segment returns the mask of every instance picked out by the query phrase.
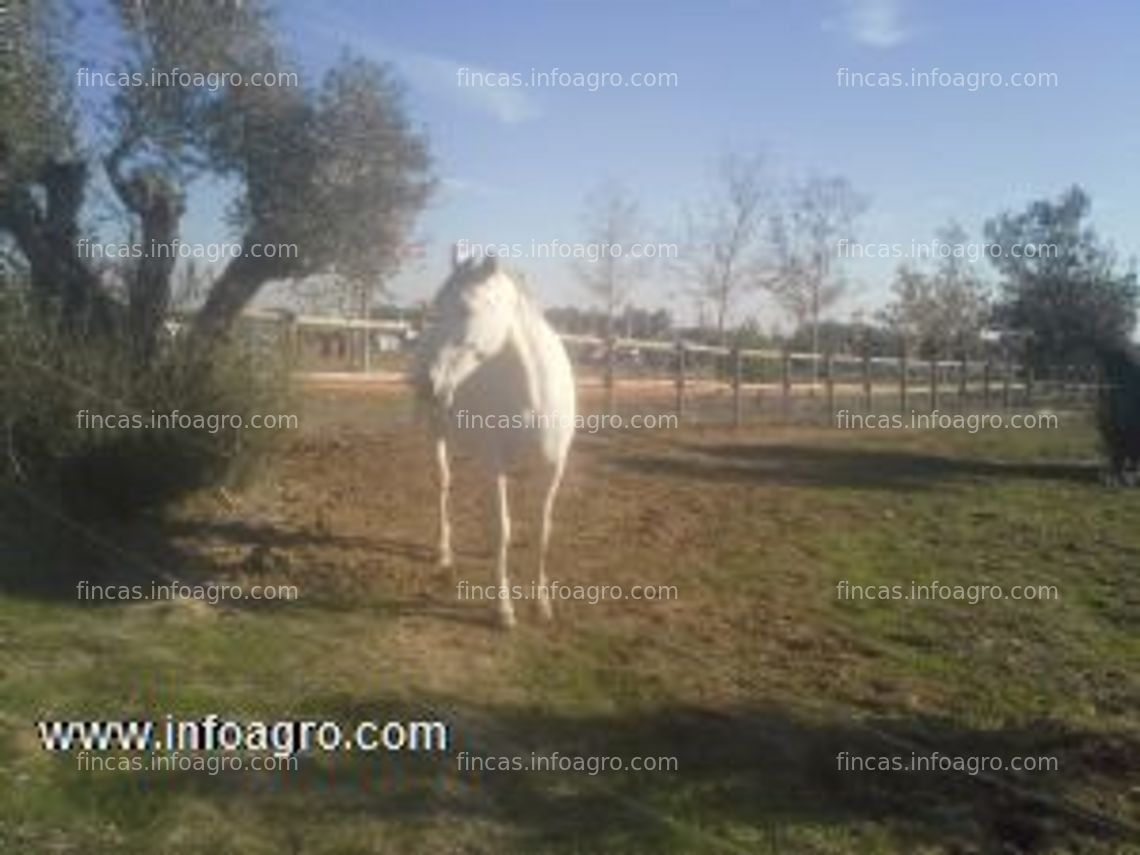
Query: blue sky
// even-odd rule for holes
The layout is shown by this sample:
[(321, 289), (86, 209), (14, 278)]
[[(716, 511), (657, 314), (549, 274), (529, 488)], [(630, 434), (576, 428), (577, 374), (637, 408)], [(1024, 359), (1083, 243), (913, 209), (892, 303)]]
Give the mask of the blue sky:
[[(278, 6), (287, 46), (303, 69), (315, 74), (346, 49), (394, 64), (408, 86), (410, 112), (428, 132), (443, 185), (419, 227), (429, 258), (392, 283), (398, 299), (409, 300), (430, 295), (442, 277), (449, 243), (460, 238), (497, 243), (583, 239), (582, 211), (585, 192), (609, 176), (631, 188), (655, 226), (645, 240), (675, 239), (682, 207), (706, 188), (713, 162), (721, 152), (766, 152), (773, 180), (841, 173), (871, 200), (856, 233), (860, 241), (907, 244), (931, 239), (939, 225), (954, 217), (978, 240), (984, 218), (1080, 183), (1093, 197), (1093, 223), (1127, 258), (1139, 254), (1140, 52), (1135, 50), (1140, 10), (1133, 0), (1097, 2), (960, 2), (939, 4), (889, 0), (647, 2), (402, 2), (363, 0), (285, 0)], [(503, 72), (558, 69), (571, 72), (673, 72), (676, 88), (579, 90), (563, 88), (482, 89), (455, 85), (460, 67)], [(843, 88), (836, 83), (840, 67), (856, 72), (1002, 72), (1055, 73), (1056, 88)], [(848, 263), (855, 286), (835, 316), (881, 305), (895, 261), (883, 259)], [(546, 305), (585, 301), (568, 263), (521, 262)], [(221, 240), (216, 193), (201, 198), (188, 224), (187, 240)], [(639, 302), (688, 311), (664, 277), (655, 277), (638, 291)], [(778, 318), (763, 299), (751, 299), (743, 309), (767, 326)]]

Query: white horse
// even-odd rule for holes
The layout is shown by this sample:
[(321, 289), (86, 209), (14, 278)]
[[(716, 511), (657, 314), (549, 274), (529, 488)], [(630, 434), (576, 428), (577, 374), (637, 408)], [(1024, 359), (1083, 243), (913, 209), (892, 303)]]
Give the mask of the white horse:
[(561, 482), (575, 427), (575, 385), (570, 362), (563, 344), (537, 306), (495, 258), (460, 260), (453, 250), (452, 271), (432, 303), (435, 322), (425, 334), (419, 374), (421, 389), (434, 403), (433, 429), (439, 476), (439, 561), (444, 568), (452, 565), (451, 534), (448, 508), (451, 477), (447, 443), (451, 441), (474, 449), (495, 478), (498, 512), (497, 586), (500, 617), (507, 628), (515, 623), (507, 569), (511, 527), (508, 500), (508, 472), (525, 457), (537, 457), (546, 482), (542, 511), (538, 566), (539, 606), (544, 618), (552, 617), (545, 568), (555, 497)]

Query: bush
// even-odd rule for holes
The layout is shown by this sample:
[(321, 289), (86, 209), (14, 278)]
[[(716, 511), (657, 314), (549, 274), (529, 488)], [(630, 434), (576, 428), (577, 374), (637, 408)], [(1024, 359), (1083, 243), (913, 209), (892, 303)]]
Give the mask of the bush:
[(1126, 344), (1100, 346), (1098, 350), (1103, 375), (1097, 407), (1097, 424), (1108, 459), (1112, 476), (1123, 481), (1129, 471), (1135, 470), (1140, 463), (1140, 356)]
[[(149, 428), (151, 415), (178, 412), (187, 416), (236, 416), (247, 424), (251, 415), (287, 412), (287, 373), (283, 364), (269, 364), (245, 347), (229, 344), (198, 357), (176, 339), (168, 340), (151, 365), (132, 365), (125, 340), (75, 339), (60, 334), (55, 321), (30, 308), (18, 289), (0, 288), (0, 481), (6, 480), (78, 518), (123, 517), (158, 510), (193, 490), (230, 483), (245, 476), (269, 448), (277, 431), (250, 431), (208, 423), (187, 427)], [(118, 426), (135, 416), (135, 426)]]

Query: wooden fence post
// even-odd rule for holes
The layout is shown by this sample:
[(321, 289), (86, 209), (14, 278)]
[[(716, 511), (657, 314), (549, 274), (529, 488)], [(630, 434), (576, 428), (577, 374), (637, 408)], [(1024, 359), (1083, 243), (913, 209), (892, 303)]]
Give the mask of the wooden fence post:
[(300, 340), (298, 324), (295, 316), (290, 315), (285, 318), (284, 325), (284, 333), (283, 346), (287, 363), (291, 371), (299, 360), (300, 350)]
[(827, 419), (829, 425), (834, 418), (834, 362), (832, 353), (828, 352), (825, 357), (824, 366)]
[(939, 402), (939, 365), (937, 357), (931, 357), (929, 365), (930, 401), (930, 409), (932, 413), (938, 408)]
[(785, 350), (782, 355), (782, 364), (781, 368), (782, 376), (782, 403), (784, 418), (786, 422), (790, 415), (791, 395), (791, 362), (790, 353)]
[(1002, 406), (1006, 410), (1010, 409), (1011, 405), (1012, 361), (1007, 357), (1004, 363), (1003, 372)]
[(869, 353), (864, 354), (862, 366), (864, 408), (865, 412), (870, 413), (872, 408), (872, 391), (871, 358)]
[(605, 406), (607, 413), (613, 413), (614, 409), (615, 361), (616, 357), (614, 336), (607, 334), (606, 343), (604, 374), (603, 380), (604, 384)]
[(679, 423), (684, 419), (684, 407), (685, 403), (684, 398), (685, 376), (686, 367), (685, 364), (685, 342), (678, 340), (676, 348), (675, 371), (676, 401), (675, 406), (676, 413)]
[(739, 346), (733, 348), (732, 355), (732, 380), (734, 415), (734, 427), (739, 428), (742, 424), (743, 419), (742, 406), (742, 389), (743, 371), (741, 350)]
[(908, 412), (908, 358), (905, 350), (901, 356), (899, 361), (900, 371), (900, 413), (904, 415)]
[(958, 408), (960, 412), (964, 412), (967, 408), (969, 360), (967, 356), (963, 354), (959, 367), (960, 374), (959, 379), (958, 404)]

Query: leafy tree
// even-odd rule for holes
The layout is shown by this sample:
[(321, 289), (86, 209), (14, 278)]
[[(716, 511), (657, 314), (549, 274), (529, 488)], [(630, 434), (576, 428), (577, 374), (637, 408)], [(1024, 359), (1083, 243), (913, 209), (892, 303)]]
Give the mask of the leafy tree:
[(341, 274), (350, 280), (385, 279), (391, 275), (412, 227), (434, 184), (426, 176), (428, 157), (424, 141), (410, 129), (401, 105), (401, 91), (388, 70), (361, 60), (346, 60), (327, 74), (316, 97), (302, 103), (274, 100), (252, 110), (258, 120), (252, 127), (236, 112), (216, 155), (247, 188), (232, 218), (243, 232), (243, 246), (279, 243), (299, 247), (296, 257), (258, 258), (246, 254), (232, 261), (213, 288), (197, 320), (196, 331), (210, 333), (224, 328), (261, 287), (271, 279), (304, 277), (326, 272)]
[[(314, 86), (304, 86), (282, 57), (265, 0), (205, 0), (195, 4), (145, 0), (105, 0), (121, 33), (125, 54), (114, 66), (142, 76), (150, 85), (122, 86), (93, 107), (99, 113), (83, 127), (100, 127), (101, 134), (79, 140), (56, 20), (65, 20), (63, 0), (18, 0), (9, 6), (17, 44), (4, 75), (3, 128), (0, 132), (0, 234), (13, 241), (28, 262), (34, 291), (42, 302), (58, 304), (66, 323), (106, 334), (126, 326), (141, 362), (152, 352), (160, 322), (169, 305), (174, 260), (152, 255), (125, 269), (127, 311), (111, 300), (100, 272), (77, 252), (84, 203), (95, 169), (103, 168), (130, 232), (143, 241), (167, 246), (178, 237), (189, 185), (203, 176), (235, 189), (228, 223), (239, 235), (242, 252), (228, 262), (211, 286), (193, 323), (194, 339), (208, 344), (222, 334), (267, 282), (329, 273), (353, 281), (390, 276), (412, 224), (433, 188), (426, 142), (405, 116), (402, 90), (389, 68), (345, 56)], [(150, 82), (151, 69), (225, 70), (228, 82), (184, 77)], [(281, 86), (253, 85), (253, 73), (286, 75)], [(265, 246), (283, 247), (271, 255), (260, 250)]]
[(755, 285), (758, 270), (765, 202), (769, 195), (763, 176), (763, 161), (759, 156), (745, 157), (727, 154), (720, 161), (712, 188), (704, 203), (685, 213), (686, 246), (674, 267), (686, 286), (702, 307), (707, 300), (714, 310), (716, 339), (719, 344), (727, 343), (727, 332), (737, 305), (746, 290)]
[(897, 356), (897, 339), (886, 328), (858, 321), (823, 320), (815, 330), (810, 324), (805, 324), (796, 329), (783, 343), (789, 350), (802, 352), (810, 350), (814, 342), (822, 348), (822, 352), (858, 356)]
[(938, 324), (938, 309), (932, 277), (921, 272), (914, 265), (902, 264), (897, 268), (892, 285), (892, 300), (879, 314), (880, 321), (897, 336), (904, 352), (924, 356), (931, 354)]
[(106, 324), (111, 309), (99, 291), (97, 278), (77, 256), (78, 218), (84, 202), (89, 169), (80, 154), (72, 83), (65, 73), (68, 32), (63, 0), (13, 0), (4, 11), (5, 48), (0, 57), (0, 238), (23, 257), (39, 308), (55, 307), (71, 320), (94, 318)]
[[(407, 234), (433, 187), (425, 138), (407, 120), (400, 86), (389, 68), (345, 56), (317, 82), (305, 84), (280, 55), (266, 0), (98, 0), (114, 33), (100, 67), (114, 69), (119, 86), (87, 86), (95, 72), (69, 56), (68, 21), (82, 21), (71, 0), (10, 0), (4, 11), (5, 39), (0, 94), (0, 480), (15, 478), (78, 512), (145, 510), (234, 473), (255, 446), (236, 430), (93, 431), (75, 423), (74, 414), (98, 402), (119, 412), (270, 413), (285, 366), (272, 364), (224, 335), (245, 306), (267, 282), (321, 275), (340, 282), (383, 281), (399, 265)], [(241, 252), (209, 272), (176, 264), (173, 242), (179, 238), (192, 184), (200, 179), (233, 191), (227, 223), (240, 239)], [(190, 339), (170, 342), (162, 328), (171, 306), (192, 291), (205, 295), (191, 322)], [(83, 250), (102, 238), (140, 243), (141, 254), (110, 264), (92, 261)], [(87, 226), (92, 214), (104, 212), (90, 201), (108, 187), (111, 215), (100, 219), (113, 233), (103, 235)], [(279, 75), (276, 85), (256, 85), (253, 74)]]
[(990, 299), (988, 286), (977, 273), (965, 250), (968, 235), (961, 226), (952, 222), (939, 232), (940, 245), (950, 250), (941, 260), (935, 272), (935, 288), (939, 305), (940, 327), (936, 332), (933, 343), (937, 352), (947, 356), (965, 357), (979, 349), (981, 332), (990, 315)]
[(806, 323), (813, 329), (811, 351), (820, 352), (819, 326), (822, 315), (841, 299), (846, 289), (846, 283), (836, 269), (837, 247), (842, 239), (851, 239), (854, 223), (867, 207), (867, 200), (855, 191), (844, 177), (814, 177), (792, 187), (784, 210), (773, 217), (771, 235), (776, 257), (776, 273), (768, 278), (766, 286), (800, 327)]
[(989, 299), (986, 285), (973, 268), (966, 249), (967, 234), (959, 225), (951, 223), (939, 231), (940, 240), (936, 245), (944, 248), (933, 272), (921, 271), (913, 266), (900, 266), (893, 284), (893, 299), (879, 316), (884, 324), (900, 338), (906, 351), (925, 358), (967, 357), (976, 353), (982, 348), (980, 333), (989, 316)]
[[(651, 310), (628, 305), (619, 319), (622, 334), (629, 338), (653, 340), (667, 340), (672, 336), (673, 322), (669, 312), (663, 309)], [(607, 313), (597, 309), (581, 309), (574, 306), (549, 308), (545, 315), (560, 332), (570, 334), (604, 336), (610, 322)]]
[(646, 232), (637, 202), (622, 185), (607, 183), (598, 187), (587, 196), (584, 216), (589, 242), (601, 248), (596, 260), (581, 261), (576, 266), (577, 276), (587, 291), (601, 303), (606, 314), (605, 336), (609, 338), (615, 335), (619, 311), (628, 307), (632, 291), (645, 274), (648, 265), (646, 259), (633, 256), (629, 248)]
[(1004, 213), (986, 222), (987, 254), (1002, 277), (996, 317), (1002, 325), (1027, 334), (1027, 357), (1039, 371), (1057, 365), (1091, 363), (1096, 346), (1124, 344), (1136, 326), (1138, 289), (1135, 271), (1120, 272), (1114, 249), (1103, 244), (1086, 219), (1090, 210), (1090, 199), (1082, 189), (1075, 185), (1056, 200), (1037, 200), (1020, 213)]

